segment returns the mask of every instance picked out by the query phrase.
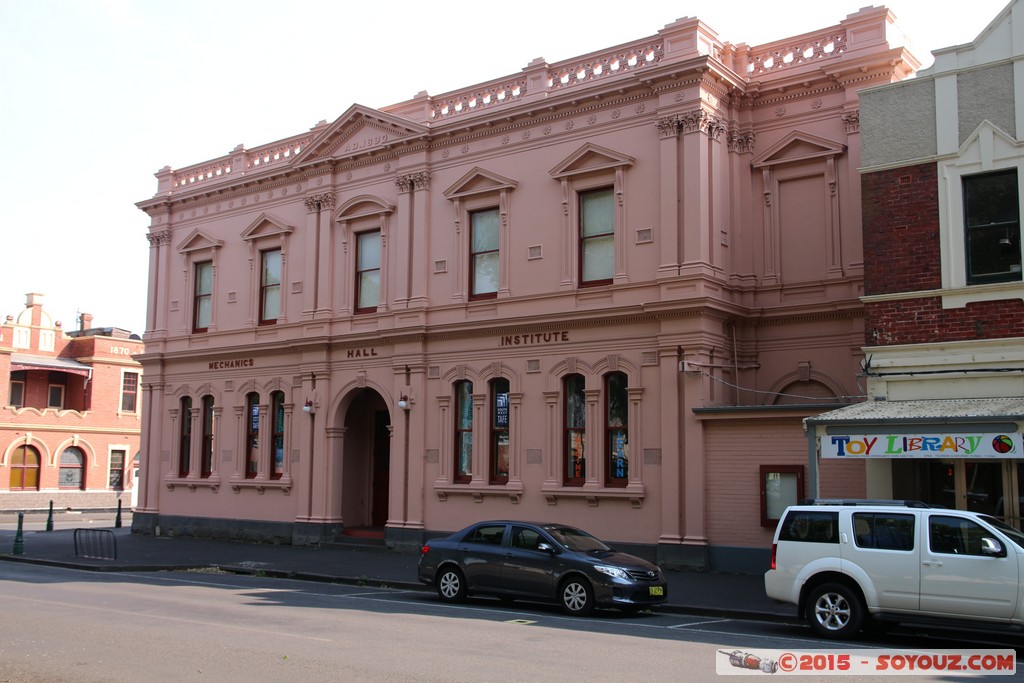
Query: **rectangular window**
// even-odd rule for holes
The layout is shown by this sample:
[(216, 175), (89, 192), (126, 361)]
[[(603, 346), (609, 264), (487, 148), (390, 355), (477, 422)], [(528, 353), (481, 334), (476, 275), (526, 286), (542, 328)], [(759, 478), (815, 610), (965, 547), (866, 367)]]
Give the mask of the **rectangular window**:
[(624, 372), (612, 372), (605, 376), (605, 405), (606, 423), (605, 432), (607, 461), (606, 476), (606, 485), (613, 487), (618, 486), (623, 487), (628, 484), (629, 469), (628, 446), (629, 435), (628, 430), (628, 379)]
[(472, 471), (473, 402), (472, 398), (473, 384), (468, 381), (460, 381), (455, 384), (456, 395), (455, 432), (455, 467), (453, 481), (457, 483), (470, 483)]
[(214, 398), (208, 395), (203, 397), (202, 402), (202, 416), (201, 466), (200, 471), (201, 477), (206, 478), (212, 475), (213, 455), (214, 429)]
[(510, 422), (509, 393), (509, 380), (502, 378), (498, 378), (490, 381), (492, 406), (491, 415), (490, 442), (490, 473), (489, 484), (507, 484), (509, 476), (510, 450), (509, 429)]
[(470, 298), (474, 299), (491, 298), (495, 297), (498, 289), (499, 261), (499, 238), (500, 216), (497, 208), (493, 208), (470, 213), (471, 245), (471, 252), (470, 256), (471, 268)]
[(575, 374), (565, 377), (563, 381), (564, 419), (564, 437), (563, 450), (565, 469), (563, 477), (564, 484), (568, 486), (583, 486), (586, 475), (585, 444), (585, 433), (586, 425), (585, 380), (582, 375)]
[(206, 332), (211, 324), (212, 306), (213, 267), (212, 261), (203, 261), (195, 264), (194, 272), (195, 276), (193, 306), (193, 333)]
[(123, 490), (125, 457), (126, 459), (126, 452), (122, 450), (113, 450), (110, 454), (110, 465), (108, 483), (108, 487), (113, 490)]
[(48, 389), (47, 408), (63, 409), (64, 403), (64, 392), (65, 388), (63, 385), (55, 384), (49, 384)]
[(966, 242), (967, 284), (980, 284), (1021, 280), (1022, 255), (1017, 170), (1010, 170), (963, 177), (963, 199)]
[(760, 465), (760, 474), (761, 525), (765, 527), (775, 527), (787, 507), (798, 504), (804, 495), (803, 466), (799, 465)]
[(180, 402), (180, 407), (179, 416), (180, 422), (179, 445), (179, 456), (178, 471), (179, 477), (184, 478), (188, 476), (190, 472), (191, 443), (192, 423), (192, 402), (190, 397), (183, 397)]
[(259, 393), (248, 393), (246, 400), (246, 457), (245, 478), (256, 478), (258, 471), (259, 433)]
[(18, 380), (12, 379), (10, 384), (9, 405), (20, 408), (24, 406), (24, 390), (25, 384), (23, 380)]
[(122, 383), (121, 410), (123, 412), (133, 413), (137, 411), (138, 373), (125, 372), (123, 376)]
[(614, 198), (613, 189), (609, 187), (580, 193), (579, 198), (580, 241), (579, 248), (579, 281), (581, 286), (588, 286), (610, 284), (614, 273)]
[(271, 394), (271, 412), (272, 426), (271, 430), (272, 450), (271, 479), (280, 479), (284, 473), (284, 447), (285, 425), (284, 392), (277, 391)]
[(280, 249), (261, 252), (261, 256), (260, 309), (259, 324), (264, 325), (275, 324), (280, 315), (281, 301), (282, 258)]
[(369, 312), (375, 312), (380, 302), (381, 254), (381, 236), (380, 231), (373, 231), (358, 234), (356, 248), (356, 312), (362, 313)]

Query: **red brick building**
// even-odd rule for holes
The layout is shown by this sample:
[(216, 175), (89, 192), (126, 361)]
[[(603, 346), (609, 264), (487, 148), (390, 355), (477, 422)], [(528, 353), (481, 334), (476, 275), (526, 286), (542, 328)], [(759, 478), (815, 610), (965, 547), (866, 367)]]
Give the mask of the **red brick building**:
[(0, 511), (47, 508), (51, 500), (57, 509), (106, 509), (130, 505), (140, 440), (141, 366), (132, 358), (145, 348), (139, 337), (119, 328), (91, 328), (92, 315), (82, 313), (80, 329), (68, 332), (43, 309), (41, 294), (29, 293), (25, 308), (16, 318), (9, 315), (0, 327)]
[(865, 90), (860, 94), (865, 306), (865, 369), (868, 402), (814, 417), (811, 448), (822, 461), (865, 460), (868, 495), (880, 498), (910, 498), (994, 515), (1019, 526), (1024, 505), (1024, 452), (1021, 433), (1024, 417), (1024, 323), (1020, 200), (1024, 179), (1024, 94), (1024, 62), (1019, 37), (1024, 1), (1010, 3), (972, 43), (937, 51), (935, 65), (908, 81)]

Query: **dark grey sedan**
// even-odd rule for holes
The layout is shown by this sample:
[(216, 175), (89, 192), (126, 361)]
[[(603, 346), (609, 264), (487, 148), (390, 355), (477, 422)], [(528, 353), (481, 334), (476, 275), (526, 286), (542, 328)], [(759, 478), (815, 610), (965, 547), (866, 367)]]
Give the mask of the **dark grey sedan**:
[(486, 521), (474, 524), (447, 537), (433, 540), (424, 545), (418, 566), (418, 577), (421, 582), (435, 586), (441, 599), (450, 602), (460, 602), (470, 594), (486, 594), (504, 598), (558, 602), (568, 614), (587, 615), (597, 606), (634, 611), (664, 602), (668, 596), (665, 577), (657, 566), (640, 558), (616, 551), (586, 532), (561, 524), (537, 524), (514, 521)]

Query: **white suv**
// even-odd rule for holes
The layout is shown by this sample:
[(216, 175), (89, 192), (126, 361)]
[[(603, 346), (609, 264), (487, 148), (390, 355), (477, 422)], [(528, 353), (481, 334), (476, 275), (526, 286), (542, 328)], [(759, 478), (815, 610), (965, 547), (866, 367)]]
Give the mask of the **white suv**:
[(820, 637), (851, 638), (870, 620), (883, 622), (938, 620), (949, 622), (972, 622), (990, 627), (1024, 629), (1024, 534), (993, 517), (973, 512), (936, 508), (912, 501), (815, 501), (787, 508), (775, 532), (770, 569), (765, 575), (765, 589), (769, 598), (797, 605), (797, 611)]

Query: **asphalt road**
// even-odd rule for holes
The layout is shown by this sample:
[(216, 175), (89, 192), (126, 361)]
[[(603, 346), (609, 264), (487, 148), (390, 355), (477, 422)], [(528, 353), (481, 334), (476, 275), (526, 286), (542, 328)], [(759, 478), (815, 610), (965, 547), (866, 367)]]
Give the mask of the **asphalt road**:
[[(892, 643), (829, 644), (810, 637), (805, 628), (784, 624), (661, 614), (623, 615), (612, 613), (586, 619), (563, 616), (555, 608), (478, 599), (461, 606), (442, 604), (430, 593), (205, 572), (97, 573), (16, 563), (0, 563), (0, 621), (5, 627), (0, 644), (0, 683), (195, 681), (608, 681), (720, 681), (716, 668), (723, 652), (804, 651), (839, 653), (855, 648), (893, 649)], [(846, 677), (846, 680), (897, 680), (896, 676)], [(968, 647), (964, 644), (943, 640), (932, 647)], [(922, 644), (899, 635), (903, 647)], [(915, 680), (950, 680), (918, 675)]]

